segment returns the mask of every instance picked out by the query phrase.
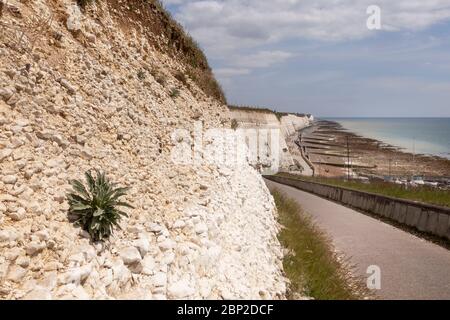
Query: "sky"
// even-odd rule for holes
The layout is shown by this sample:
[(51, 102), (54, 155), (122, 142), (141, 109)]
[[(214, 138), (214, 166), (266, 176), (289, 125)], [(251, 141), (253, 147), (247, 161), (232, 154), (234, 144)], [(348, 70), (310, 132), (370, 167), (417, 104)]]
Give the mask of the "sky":
[[(162, 0), (163, 4), (194, 38), (205, 52), (216, 76), (223, 87), (229, 104), (260, 106), (287, 112), (311, 113), (318, 117), (450, 117), (450, 0)], [(372, 30), (367, 27), (367, 20), (373, 18), (373, 11), (366, 12), (371, 4), (380, 7), (381, 29)]]

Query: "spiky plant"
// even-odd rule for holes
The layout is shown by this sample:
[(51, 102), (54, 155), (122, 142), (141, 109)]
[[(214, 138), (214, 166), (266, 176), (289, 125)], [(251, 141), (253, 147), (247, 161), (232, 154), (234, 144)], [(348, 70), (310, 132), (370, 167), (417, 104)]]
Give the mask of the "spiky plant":
[(138, 79), (142, 81), (145, 80), (146, 76), (144, 71), (142, 70), (140, 70), (137, 74)]
[(236, 119), (232, 119), (231, 123), (231, 127), (234, 131), (235, 130), (237, 129), (239, 125)]
[(129, 216), (118, 208), (123, 207), (134, 208), (129, 204), (120, 200), (120, 198), (125, 195), (129, 188), (120, 188), (106, 177), (104, 172), (96, 171), (95, 177), (93, 177), (90, 170), (85, 173), (85, 177), (87, 184), (87, 188), (83, 183), (78, 180), (74, 180), (70, 181), (74, 191), (67, 196), (70, 207), (70, 213), (77, 217), (75, 223), (79, 225), (90, 234), (91, 238), (95, 241), (101, 241), (107, 239), (113, 232), (115, 226), (119, 227), (119, 222), (123, 216), (127, 217)]
[(169, 94), (172, 99), (173, 99), (177, 98), (180, 94), (180, 92), (177, 88), (173, 88), (170, 92), (170, 94)]

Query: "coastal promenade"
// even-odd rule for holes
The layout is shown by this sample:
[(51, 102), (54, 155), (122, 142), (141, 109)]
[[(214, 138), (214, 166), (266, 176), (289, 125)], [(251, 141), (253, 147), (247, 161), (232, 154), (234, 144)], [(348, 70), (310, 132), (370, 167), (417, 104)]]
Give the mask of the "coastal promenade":
[(381, 271), (381, 289), (374, 291), (378, 298), (383, 299), (450, 299), (450, 273), (448, 269), (450, 262), (450, 251), (439, 246), (351, 209), (292, 187), (265, 180), (271, 190), (276, 189), (297, 201), (307, 213), (311, 215), (319, 227), (330, 236), (337, 251), (345, 255), (355, 267), (355, 274), (366, 279), (370, 275), (366, 272), (370, 266), (378, 266)]

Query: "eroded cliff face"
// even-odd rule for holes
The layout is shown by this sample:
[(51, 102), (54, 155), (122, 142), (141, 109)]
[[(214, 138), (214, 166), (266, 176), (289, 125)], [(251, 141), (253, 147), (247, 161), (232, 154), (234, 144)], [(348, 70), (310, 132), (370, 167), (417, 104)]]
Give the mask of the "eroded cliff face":
[[(305, 175), (312, 175), (312, 170), (302, 157), (301, 153), (295, 142), (298, 138), (299, 131), (311, 125), (312, 121), (312, 117), (291, 114), (283, 115), (279, 119), (275, 113), (267, 109), (253, 110), (245, 108), (232, 107), (230, 111), (237, 130), (247, 137), (247, 143), (253, 156), (250, 156), (252, 165), (264, 174), (274, 174), (281, 171), (297, 173)], [(249, 145), (254, 144), (253, 148)], [(252, 136), (257, 137), (252, 139)]]
[[(193, 165), (175, 164), (170, 154), (177, 141), (171, 139), (175, 129), (192, 130), (200, 121), (205, 129), (230, 127), (229, 112), (218, 94), (201, 80), (210, 77), (205, 66), (193, 66), (187, 62), (190, 48), (175, 40), (181, 36), (174, 31), (170, 36), (155, 30), (168, 23), (158, 6), (145, 7), (142, 1), (97, 1), (82, 11), (73, 2), (45, 0), (21, 2), (12, 0), (3, 5), (0, 36), (0, 299), (107, 299), (114, 298), (155, 299), (178, 298), (284, 298), (286, 283), (282, 273), (282, 250), (276, 236), (278, 231), (273, 200), (260, 175), (248, 165), (238, 166), (200, 162)], [(86, 233), (69, 222), (66, 195), (70, 179), (81, 179), (85, 171), (92, 168), (102, 169), (114, 181), (131, 188), (126, 198), (134, 207), (110, 240), (104, 243), (92, 243)], [(158, 28), (148, 22), (160, 18)]]

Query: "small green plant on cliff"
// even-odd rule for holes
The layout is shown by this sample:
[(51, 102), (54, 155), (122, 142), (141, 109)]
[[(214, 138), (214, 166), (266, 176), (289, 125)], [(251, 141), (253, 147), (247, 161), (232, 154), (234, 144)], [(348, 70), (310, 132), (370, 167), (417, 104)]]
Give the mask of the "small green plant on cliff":
[(140, 81), (141, 81), (145, 80), (146, 76), (144, 71), (143, 70), (139, 70), (141, 71), (138, 71), (137, 76)]
[(95, 177), (88, 170), (85, 175), (87, 186), (78, 180), (73, 180), (70, 182), (73, 188), (73, 192), (67, 195), (70, 207), (69, 212), (77, 217), (75, 223), (79, 225), (90, 234), (93, 241), (100, 241), (108, 239), (113, 232), (114, 227), (119, 227), (119, 222), (123, 216), (129, 216), (118, 208), (123, 207), (134, 208), (129, 204), (119, 199), (126, 194), (129, 188), (119, 188), (106, 177), (104, 172), (97, 170)]
[(232, 119), (231, 123), (231, 127), (234, 131), (235, 130), (237, 129), (239, 125), (236, 119)]
[(176, 99), (180, 94), (180, 93), (179, 89), (175, 88), (174, 88), (170, 91), (169, 95), (172, 99)]

